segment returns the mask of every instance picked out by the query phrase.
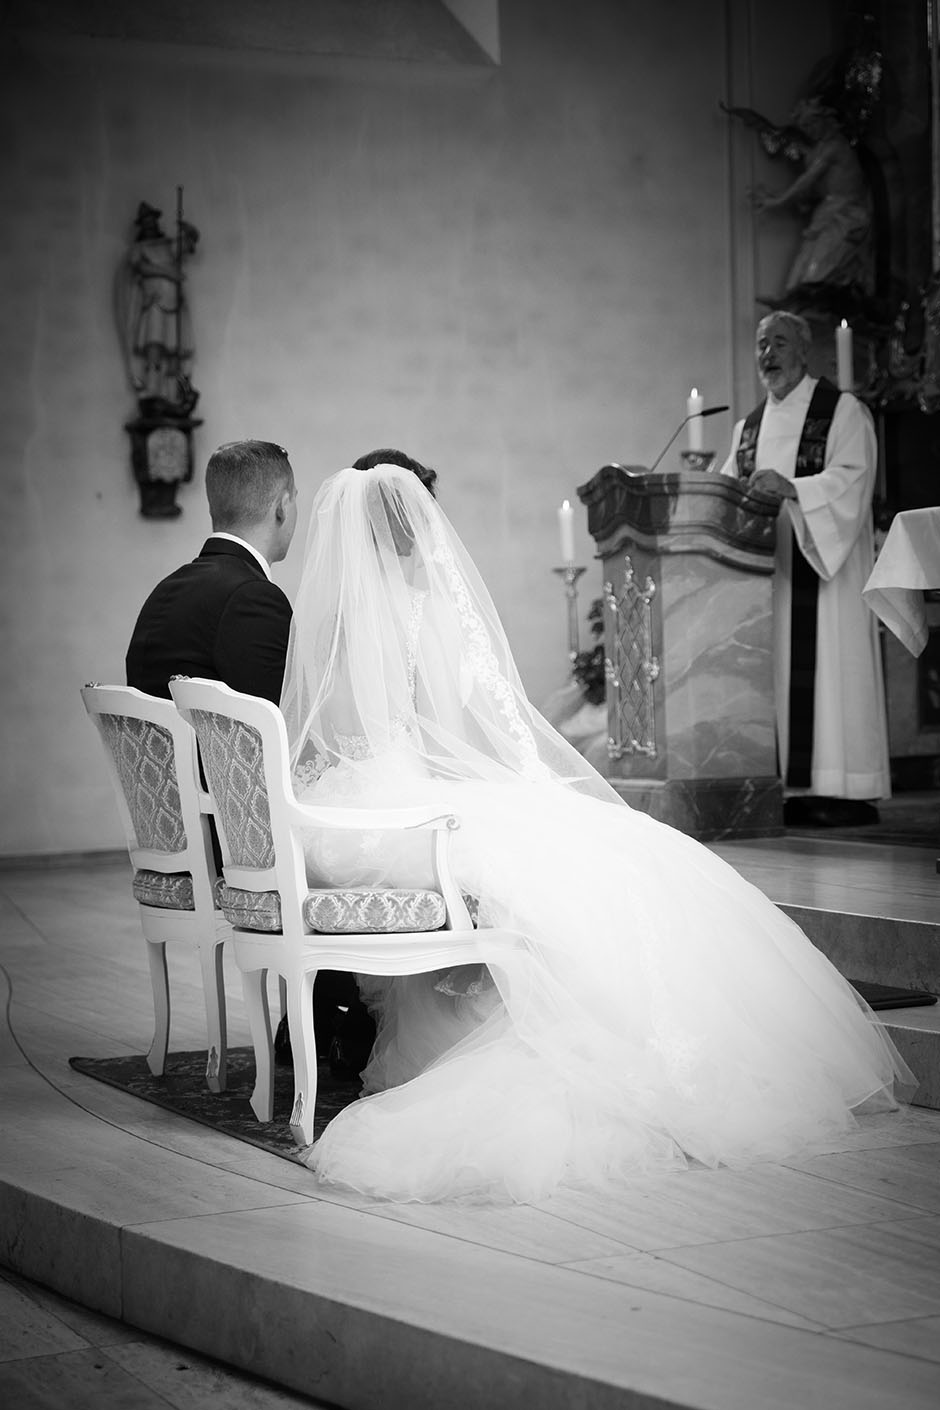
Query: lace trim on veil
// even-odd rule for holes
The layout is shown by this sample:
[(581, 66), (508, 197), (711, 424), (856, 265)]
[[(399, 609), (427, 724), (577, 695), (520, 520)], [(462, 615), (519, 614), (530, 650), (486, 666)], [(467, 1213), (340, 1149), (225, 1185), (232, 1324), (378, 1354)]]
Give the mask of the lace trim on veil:
[(524, 722), (516, 704), (514, 692), (505, 676), (501, 671), (484, 624), (474, 607), (467, 586), (439, 527), (435, 525), (432, 529), (434, 544), (432, 559), (441, 565), (452, 593), (467, 643), (467, 654), (461, 658), (461, 675), (465, 669), (497, 705), (506, 720), (509, 731), (517, 742), (521, 758), (521, 770), (524, 776), (531, 779), (550, 778), (550, 772), (539, 758), (534, 736)]

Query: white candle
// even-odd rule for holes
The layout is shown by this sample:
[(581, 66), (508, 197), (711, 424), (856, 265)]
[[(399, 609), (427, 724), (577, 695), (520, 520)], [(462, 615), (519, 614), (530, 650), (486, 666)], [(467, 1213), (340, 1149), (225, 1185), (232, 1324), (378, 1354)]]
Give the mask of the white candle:
[(697, 389), (693, 388), (687, 402), (687, 416), (691, 418), (687, 423), (688, 431), (688, 449), (692, 451), (701, 451), (704, 447), (704, 433), (701, 413), (704, 407), (704, 399), (699, 393)]
[(564, 564), (572, 564), (574, 560), (573, 510), (567, 498), (558, 511), (559, 528), (562, 559)]
[(840, 391), (852, 391), (854, 384), (853, 337), (852, 330), (844, 318), (835, 330), (836, 342), (837, 384)]

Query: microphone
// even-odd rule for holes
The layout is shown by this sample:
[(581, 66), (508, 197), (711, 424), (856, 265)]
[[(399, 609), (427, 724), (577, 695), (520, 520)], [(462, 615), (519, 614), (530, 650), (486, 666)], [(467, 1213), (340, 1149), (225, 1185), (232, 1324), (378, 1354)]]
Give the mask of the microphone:
[(652, 473), (685, 425), (696, 416), (704, 418), (729, 410), (728, 405), (717, 405), (712, 407), (704, 408), (701, 412), (686, 416), (678, 425), (667, 442), (663, 447), (650, 469), (647, 473)]

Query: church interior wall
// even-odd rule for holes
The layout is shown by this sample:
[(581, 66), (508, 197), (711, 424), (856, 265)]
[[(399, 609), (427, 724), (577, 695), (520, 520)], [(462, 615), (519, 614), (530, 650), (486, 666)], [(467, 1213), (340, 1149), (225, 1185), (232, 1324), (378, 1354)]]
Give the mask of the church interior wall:
[[(693, 384), (711, 401), (737, 402), (754, 390), (734, 348), (753, 333), (753, 306), (740, 301), (740, 272), (775, 278), (795, 238), (782, 230), (755, 261), (732, 172), (734, 142), (718, 100), (750, 102), (780, 118), (829, 35), (822, 7), (800, 0), (782, 12), (743, 0), (580, 0), (516, 0), (500, 7), (500, 62), (432, 62), (293, 55), (22, 29), (4, 36), (0, 177), (4, 186), (0, 454), (4, 488), (3, 785), (0, 856), (118, 847), (121, 836), (100, 757), (77, 692), (84, 680), (122, 681), (124, 651), (139, 605), (157, 579), (197, 553), (209, 528), (202, 487), (205, 458), (218, 443), (252, 435), (287, 446), (299, 481), (301, 519), (293, 550), (274, 575), (291, 596), (298, 581), (310, 502), (323, 478), (375, 445), (396, 444), (440, 470), (440, 499), (490, 584), (532, 698), (541, 703), (566, 676), (564, 598), (551, 570), (559, 560), (556, 507), (605, 462), (650, 463), (680, 418)], [(172, 227), (177, 184), (201, 240), (186, 274), (197, 351), (192, 380), (200, 393), (195, 480), (179, 489), (180, 519), (141, 519), (124, 424), (134, 413), (112, 315), (113, 280), (141, 200), (160, 207)], [(601, 579), (580, 512), (576, 532), (583, 618)], [(730, 438), (731, 415), (713, 421), (719, 456)]]

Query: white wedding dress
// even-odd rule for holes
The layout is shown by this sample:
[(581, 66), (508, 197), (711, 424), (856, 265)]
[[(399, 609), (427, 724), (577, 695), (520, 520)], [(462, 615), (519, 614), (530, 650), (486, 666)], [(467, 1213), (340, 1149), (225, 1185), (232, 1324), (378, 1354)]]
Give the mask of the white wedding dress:
[[(311, 1149), (309, 1163), (321, 1180), (396, 1201), (453, 1199), (539, 1201), (560, 1183), (589, 1186), (698, 1161), (710, 1166), (780, 1158), (853, 1129), (856, 1111), (894, 1106), (894, 1088), (914, 1081), (869, 1008), (792, 921), (704, 846), (621, 803), (526, 702), (489, 599), (436, 505), (407, 471), (343, 471), (323, 487), (331, 509), (354, 507), (369, 528), (328, 520), (329, 532), (366, 544), (355, 566), (356, 597), (323, 591), (339, 565), (312, 544), (296, 622), (283, 708), (295, 741), (297, 794), (309, 802), (385, 806), (435, 801), (461, 818), (450, 855), (460, 889), (479, 900), (481, 920), (524, 932), (529, 948), (499, 974), (472, 970), (361, 983), (379, 1023), (362, 1097), (339, 1114)], [(312, 884), (428, 884), (426, 839), (362, 835), (340, 849), (313, 834), (306, 849)], [(353, 634), (362, 608), (358, 587), (376, 540), (376, 500), (361, 483), (371, 475), (388, 500), (390, 483), (416, 542), (406, 561), (425, 585), (389, 584), (386, 562), (379, 597), (397, 599), (395, 650), (386, 619), (357, 653)], [(458, 606), (442, 632), (434, 554)], [(332, 649), (309, 616), (304, 586), (318, 599)], [(363, 684), (374, 671), (381, 676), (386, 713)], [(445, 676), (455, 685), (459, 709), (440, 694)], [(428, 545), (416, 521), (428, 515)]]

